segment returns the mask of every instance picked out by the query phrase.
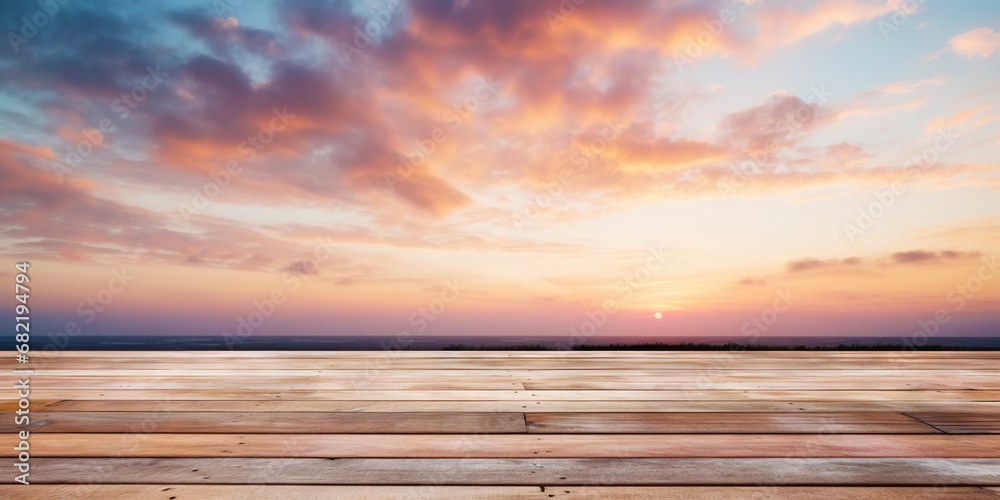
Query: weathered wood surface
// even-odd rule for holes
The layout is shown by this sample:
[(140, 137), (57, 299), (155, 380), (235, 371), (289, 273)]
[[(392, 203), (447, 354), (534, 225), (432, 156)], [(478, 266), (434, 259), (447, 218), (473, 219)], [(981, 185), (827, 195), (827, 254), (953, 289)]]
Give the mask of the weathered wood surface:
[[(935, 402), (958, 401), (1000, 402), (1000, 390), (938, 390), (930, 391), (912, 390), (890, 391), (861, 390), (815, 391), (811, 390), (783, 391), (757, 390), (753, 391), (700, 389), (668, 390), (432, 390), (377, 389), (352, 390), (281, 390), (155, 389), (106, 390), (86, 389), (33, 389), (35, 400), (278, 400), (292, 401), (311, 400), (356, 401), (521, 401), (541, 402), (550, 401), (820, 401), (855, 401), (878, 402), (890, 401)], [(7, 394), (0, 401), (14, 396)]]
[[(32, 422), (26, 428), (33, 432), (80, 433), (263, 433), (288, 434), (317, 433), (377, 433), (394, 434), (433, 433), (464, 434), (493, 433), (524, 433), (526, 429), (522, 413), (387, 413), (332, 412), (262, 413), (175, 412), (42, 412), (34, 413)], [(0, 432), (16, 432), (19, 427), (14, 424), (14, 414), (0, 414)]]
[[(899, 412), (903, 413), (940, 412), (1000, 413), (1000, 402), (910, 401), (892, 402), (790, 401), (536, 401), (447, 401), (425, 400), (387, 401), (273, 400), (263, 401), (221, 400), (111, 400), (99, 401), (66, 399), (42, 401), (48, 411), (87, 411), (106, 412), (129, 411), (178, 412), (186, 411), (251, 412), (859, 412)], [(17, 403), (0, 403), (2, 411), (13, 411)]]
[[(897, 413), (807, 413), (771, 412), (725, 413), (721, 412), (629, 413), (480, 413), (276, 412), (235, 413), (231, 412), (85, 412), (41, 411), (33, 414), (33, 421), (26, 427), (32, 432), (79, 433), (120, 433), (135, 432), (180, 433), (270, 433), (282, 434), (321, 433), (362, 433), (407, 434), (436, 433), (459, 434), (537, 433), (556, 434), (574, 433), (593, 434), (639, 433), (644, 434), (770, 434), (774, 433), (799, 434), (935, 434), (943, 432), (919, 420)], [(0, 414), (0, 432), (16, 432), (19, 427), (14, 424), (14, 413)]]
[(686, 412), (664, 413), (525, 413), (528, 433), (554, 433), (612, 434), (623, 433), (654, 434), (769, 434), (774, 433), (795, 434), (921, 434), (942, 432), (927, 424), (901, 414), (872, 412), (860, 413), (775, 413), (759, 412), (737, 413), (698, 413)]
[[(1000, 498), (1000, 352), (804, 352), (724, 351), (636, 352), (246, 351), (151, 352), (69, 351), (35, 356), (31, 364), (31, 486), (14, 485), (11, 473), (0, 477), (0, 498), (265, 498), (618, 498), (721, 499), (725, 498), (914, 499)], [(0, 391), (0, 456), (14, 457), (16, 390)], [(12, 388), (14, 362), (0, 360), (0, 382)]]
[(952, 411), (940, 413), (915, 413), (910, 416), (949, 434), (1000, 434), (1000, 413), (976, 413), (972, 412), (962, 413)]
[(15, 497), (24, 500), (45, 500), (80, 497), (84, 494), (107, 500), (190, 500), (224, 498), (234, 499), (275, 500), (410, 499), (465, 500), (505, 499), (514, 500), (584, 499), (695, 500), (726, 500), (736, 498), (768, 498), (778, 500), (806, 499), (815, 500), (994, 500), (998, 498), (987, 489), (974, 487), (796, 487), (750, 486), (727, 487), (711, 486), (641, 487), (549, 486), (330, 486), (304, 485), (210, 485), (172, 484), (164, 485), (37, 485), (28, 490), (0, 485), (0, 497)]
[[(680, 458), (476, 459), (345, 458), (341, 459), (285, 458), (42, 458), (33, 461), (33, 482), (40, 483), (166, 484), (366, 484), (439, 485), (741, 485), (749, 486), (848, 485), (996, 486), (1000, 481), (1000, 459), (890, 458)], [(11, 483), (12, 477), (0, 475), (0, 483)]]
[[(70, 457), (130, 456), (139, 457), (274, 457), (278, 456), (322, 458), (361, 457), (451, 458), (610, 457), (632, 456), (637, 457), (903, 457), (1000, 458), (1000, 435), (821, 434), (804, 435), (766, 434), (653, 434), (641, 435), (611, 434), (448, 434), (442, 435), (412, 434), (404, 437), (390, 434), (193, 434), (157, 433), (151, 424), (152, 432), (104, 433), (37, 433), (31, 443), (34, 457)], [(15, 456), (16, 435), (7, 434), (0, 456)]]

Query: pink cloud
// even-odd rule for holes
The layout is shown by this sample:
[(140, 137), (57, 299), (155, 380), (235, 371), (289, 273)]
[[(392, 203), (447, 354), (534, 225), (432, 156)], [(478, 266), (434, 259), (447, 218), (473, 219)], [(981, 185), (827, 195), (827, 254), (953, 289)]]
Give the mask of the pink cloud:
[(975, 56), (988, 57), (1000, 46), (1000, 33), (995, 33), (991, 28), (978, 28), (954, 37), (948, 41), (948, 47), (955, 53), (970, 58)]
[(755, 18), (758, 34), (755, 41), (765, 52), (794, 43), (810, 36), (823, 32), (836, 26), (844, 27), (865, 23), (893, 11), (897, 8), (898, 1), (885, 1), (821, 0), (809, 9), (789, 7), (765, 7)]

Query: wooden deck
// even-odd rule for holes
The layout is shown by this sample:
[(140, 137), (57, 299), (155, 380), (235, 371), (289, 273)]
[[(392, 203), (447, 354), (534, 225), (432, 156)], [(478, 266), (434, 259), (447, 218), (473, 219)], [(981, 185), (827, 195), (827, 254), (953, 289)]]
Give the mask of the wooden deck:
[[(692, 500), (738, 498), (823, 499), (1000, 499), (1000, 352), (232, 352), (69, 352), (31, 362), (30, 486), (13, 484), (15, 469), (9, 465), (0, 485), (0, 498), (202, 499), (487, 498), (643, 498)], [(8, 464), (14, 456), (16, 393), (9, 384), (0, 397), (0, 431)], [(17, 365), (0, 362), (7, 381)]]

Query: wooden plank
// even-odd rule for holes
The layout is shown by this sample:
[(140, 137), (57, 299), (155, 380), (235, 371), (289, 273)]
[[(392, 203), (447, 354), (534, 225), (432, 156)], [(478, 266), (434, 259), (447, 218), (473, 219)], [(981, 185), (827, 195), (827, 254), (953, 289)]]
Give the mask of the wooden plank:
[(309, 388), (319, 390), (357, 390), (382, 389), (413, 390), (430, 389), (434, 390), (459, 389), (523, 389), (521, 382), (509, 379), (503, 380), (499, 377), (491, 379), (459, 378), (451, 379), (431, 378), (425, 379), (403, 378), (396, 380), (347, 379), (335, 382), (318, 382), (299, 377), (263, 379), (241, 379), (223, 380), (210, 378), (187, 380), (181, 377), (144, 377), (136, 381), (111, 377), (97, 377), (81, 378), (69, 377), (60, 379), (34, 378), (31, 383), (33, 389), (59, 388), (68, 389), (240, 389), (256, 388), (263, 390), (289, 390)]
[[(167, 500), (216, 499), (293, 500), (398, 499), (429, 499), (452, 500), (483, 499), (546, 500), (552, 498), (540, 486), (361, 486), (353, 485), (331, 486), (301, 485), (203, 485), (181, 484), (133, 485), (87, 484), (58, 485), (54, 484), (34, 484), (29, 487), (18, 485), (0, 485), (0, 497), (24, 500), (47, 500), (69, 498), (96, 498), (104, 500)], [(927, 488), (910, 488), (916, 495)], [(992, 500), (996, 500), (992, 495), (986, 494)]]
[(465, 434), (488, 433), (524, 433), (526, 430), (522, 413), (255, 413), (152, 412), (36, 412), (31, 414), (31, 424), (25, 427), (16, 425), (12, 414), (0, 414), (0, 432), (15, 433), (24, 427), (33, 432), (84, 433), (123, 433), (127, 432), (186, 433), (273, 433), (282, 434), (307, 432), (312, 433), (380, 433), (389, 434), (412, 433), (450, 433)]
[(633, 367), (629, 369), (512, 369), (385, 369), (375, 370), (353, 369), (250, 369), (234, 367), (226, 370), (184, 369), (163, 370), (106, 368), (71, 370), (37, 370), (33, 376), (47, 386), (56, 386), (61, 382), (98, 381), (113, 382), (122, 378), (138, 378), (155, 382), (240, 381), (252, 378), (265, 378), (269, 381), (333, 382), (351, 380), (444, 379), (469, 379), (487, 381), (521, 379), (530, 381), (593, 380), (653, 380), (663, 382), (699, 383), (790, 380), (825, 380), (835, 376), (837, 382), (856, 383), (867, 381), (875, 377), (885, 381), (907, 381), (932, 376), (938, 379), (969, 381), (980, 384), (1000, 378), (1000, 370), (870, 370), (860, 369), (846, 370), (804, 369), (764, 370), (734, 369), (715, 371), (702, 368), (664, 370)]
[(277, 391), (254, 390), (186, 389), (36, 389), (32, 391), (33, 398), (48, 400), (226, 400), (364, 400), (400, 401), (415, 400), (438, 401), (724, 401), (983, 401), (1000, 402), (1000, 391), (984, 390), (908, 390), (896, 391), (840, 390), (835, 391), (797, 390), (792, 391), (691, 389), (685, 390), (482, 390), (469, 389), (449, 390), (412, 390), (400, 389), (378, 390), (298, 390), (294, 389)]
[(315, 377), (230, 378), (160, 377), (149, 376), (136, 379), (112, 377), (66, 377), (34, 378), (31, 385), (37, 389), (250, 389), (273, 390), (296, 389), (334, 390), (355, 389), (500, 389), (557, 390), (681, 390), (695, 388), (754, 390), (829, 390), (865, 388), (870, 390), (993, 389), (1000, 388), (1000, 377), (935, 377), (883, 378), (871, 376), (866, 379), (810, 378), (735, 378), (719, 377), (700, 382), (692, 380), (671, 380), (654, 377), (630, 377), (626, 375), (600, 378), (540, 378), (534, 377), (514, 378), (503, 376), (483, 377), (457, 376), (453, 378), (409, 376), (397, 376), (377, 379), (369, 378), (320, 379)]
[[(519, 459), (360, 459), (220, 458), (53, 458), (37, 457), (32, 459), (31, 479), (34, 484), (58, 483), (189, 484), (268, 484), (503, 485), (766, 485), (771, 484), (790, 485), (1000, 485), (1000, 459), (892, 458), (787, 458), (721, 459), (717, 458)], [(0, 483), (13, 483), (13, 474), (0, 475)]]
[(232, 498), (251, 498), (255, 500), (297, 500), (388, 499), (411, 500), (415, 498), (450, 500), (506, 499), (511, 500), (547, 500), (551, 498), (575, 498), (675, 500), (718, 500), (734, 498), (767, 498), (777, 500), (844, 500), (848, 499), (873, 500), (996, 500), (995, 496), (985, 489), (974, 487), (839, 487), (777, 486), (592, 486), (334, 486), (302, 485), (207, 485), (185, 484), (133, 485), (67, 485), (39, 484), (28, 488), (11, 485), (0, 485), (0, 497), (18, 498), (22, 500), (50, 500), (56, 498), (98, 498), (106, 500), (132, 500), (137, 498), (158, 500)]
[(528, 433), (570, 433), (603, 434), (629, 433), (648, 434), (660, 433), (713, 434), (731, 433), (738, 434), (798, 433), (899, 434), (932, 434), (940, 431), (915, 419), (896, 413), (869, 412), (865, 413), (525, 413)]
[[(30, 399), (29, 411), (38, 411), (46, 408), (58, 402), (54, 400), (42, 400)], [(20, 409), (18, 400), (10, 400), (8, 401), (0, 401), (0, 412), (14, 412)]]
[[(931, 401), (870, 402), (806, 401), (533, 401), (378, 401), (356, 400), (342, 401), (320, 400), (289, 401), (281, 400), (258, 401), (246, 400), (161, 400), (69, 400), (41, 402), (47, 411), (109, 412), (126, 411), (181, 412), (187, 411), (246, 412), (527, 412), (547, 413), (552, 412), (894, 412), (898, 413), (951, 411), (970, 412), (1000, 412), (1000, 402)], [(0, 404), (0, 408), (13, 412), (14, 403)]]
[[(96, 457), (107, 456), (152, 457), (309, 457), (501, 458), (661, 457), (896, 457), (1000, 458), (1000, 435), (898, 435), (812, 434), (807, 435), (743, 434), (736, 440), (728, 434), (613, 435), (481, 434), (411, 434), (402, 439), (398, 436), (379, 434), (153, 434), (138, 432), (113, 434), (40, 433), (31, 437), (32, 457)], [(0, 441), (7, 444), (0, 452), (2, 456), (15, 456), (16, 435), (7, 434)]]
[(192, 377), (196, 378), (260, 376), (290, 378), (316, 378), (322, 380), (331, 380), (367, 377), (460, 377), (553, 378), (558, 379), (574, 377), (600, 378), (615, 377), (648, 377), (670, 380), (753, 378), (757, 379), (798, 378), (810, 379), (834, 376), (850, 379), (860, 379), (875, 375), (889, 379), (923, 377), (931, 373), (941, 377), (972, 378), (988, 378), (1000, 375), (1000, 370), (986, 369), (913, 370), (909, 369), (806, 369), (786, 363), (784, 369), (773, 372), (757, 369), (733, 368), (715, 371), (702, 367), (679, 369), (664, 369), (635, 366), (613, 369), (584, 369), (565, 367), (559, 369), (541, 368), (522, 369), (513, 367), (499, 368), (453, 368), (445, 369), (437, 368), (355, 369), (247, 368), (234, 362), (232, 368), (220, 369), (184, 368), (158, 369), (124, 369), (117, 367), (77, 369), (39, 369), (34, 372), (37, 378), (48, 380), (76, 378), (131, 376), (154, 377)]
[(931, 413), (911, 413), (910, 416), (937, 428), (944, 432), (952, 434), (1000, 434), (1000, 412), (988, 413), (974, 413), (944, 412)]
[[(307, 430), (311, 433), (517, 433), (526, 431), (524, 423), (526, 418), (529, 432), (544, 433), (825, 433), (940, 433), (935, 428), (903, 415), (873, 412), (863, 413), (528, 413), (523, 418), (521, 413), (247, 413), (166, 412), (34, 412), (27, 428), (33, 432), (78, 432), (101, 433), (129, 432), (214, 433), (294, 433)], [(21, 427), (14, 424), (13, 414), (1, 414), (0, 432), (17, 432)]]
[[(888, 380), (873, 376), (866, 380), (809, 379), (761, 380), (726, 380), (718, 378), (703, 382), (700, 388), (755, 390), (800, 390), (819, 389), (830, 390), (863, 388), (877, 390), (934, 390), (995, 389), (1000, 386), (1000, 379), (989, 380), (975, 377), (947, 380), (912, 378), (906, 379)], [(642, 380), (630, 379), (625, 376), (612, 380), (548, 379), (523, 379), (524, 388), (530, 390), (607, 390), (611, 389), (630, 390), (655, 389), (660, 390), (678, 390), (691, 387), (691, 383), (650, 379)]]

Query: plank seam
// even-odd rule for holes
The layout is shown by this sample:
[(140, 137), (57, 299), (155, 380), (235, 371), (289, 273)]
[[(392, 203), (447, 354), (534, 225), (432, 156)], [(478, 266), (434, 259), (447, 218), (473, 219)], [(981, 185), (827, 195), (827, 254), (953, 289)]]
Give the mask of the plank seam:
[(949, 434), (949, 435), (953, 434), (942, 429), (930, 423), (920, 419), (910, 414), (906, 413), (900, 413), (903, 415), (913, 419), (926, 425), (944, 434)]

